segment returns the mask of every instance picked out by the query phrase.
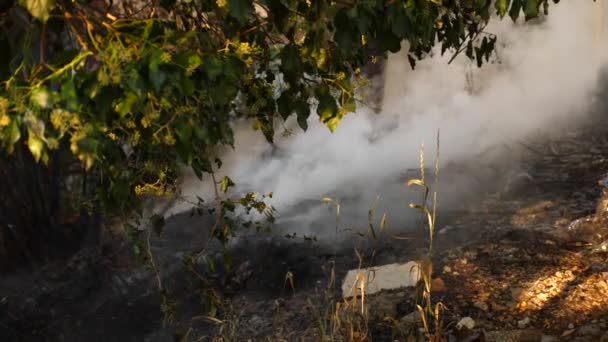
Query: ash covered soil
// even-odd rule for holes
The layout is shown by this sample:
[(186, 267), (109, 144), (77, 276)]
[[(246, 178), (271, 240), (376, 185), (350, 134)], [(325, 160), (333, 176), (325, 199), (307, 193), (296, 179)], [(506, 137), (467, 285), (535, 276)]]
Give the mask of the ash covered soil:
[[(357, 267), (360, 261), (366, 266), (418, 260), (424, 255), (426, 233), (422, 228), (406, 233), (392, 231), (390, 227), (373, 239), (355, 234), (339, 244), (262, 234), (250, 234), (240, 237), (230, 251), (232, 268), (225, 272), (219, 264), (215, 272), (207, 273), (195, 261), (194, 268), (201, 277), (188, 270), (182, 258), (205, 242), (210, 219), (180, 215), (169, 220), (162, 236), (150, 241), (169, 303), (159, 294), (154, 273), (136, 261), (127, 242), (117, 238), (108, 240), (101, 246), (87, 246), (71, 258), (1, 277), (0, 282), (0, 341), (193, 341), (230, 340), (319, 341), (319, 318), (326, 306), (328, 296), (341, 294), (327, 290), (333, 278), (339, 283), (347, 271)], [(603, 123), (512, 144), (502, 160), (481, 164), (482, 157), (446, 167), (442, 172), (474, 175), (484, 190), (463, 191), (457, 205), (440, 206), (435, 240), (433, 297), (448, 309), (443, 313), (442, 330), (446, 341), (608, 341), (608, 197), (602, 182), (608, 170), (608, 127)], [(420, 287), (380, 292), (365, 298), (368, 311), (368, 335), (360, 341), (401, 341), (407, 332), (420, 326), (414, 309)], [(455, 327), (466, 316), (474, 322), (472, 329)], [(221, 305), (210, 306), (208, 299), (214, 296), (224, 298)], [(503, 177), (516, 164), (518, 171)], [(331, 271), (335, 262), (335, 278)]]

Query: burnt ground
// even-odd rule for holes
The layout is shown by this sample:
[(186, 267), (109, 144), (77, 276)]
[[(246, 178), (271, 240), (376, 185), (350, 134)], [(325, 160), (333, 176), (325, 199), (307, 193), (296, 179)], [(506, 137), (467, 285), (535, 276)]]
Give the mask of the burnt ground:
[[(194, 267), (204, 280), (186, 270), (182, 258), (205, 241), (205, 230), (211, 224), (209, 219), (180, 215), (168, 221), (162, 237), (150, 240), (169, 300), (165, 302), (157, 289), (154, 273), (136, 261), (127, 242), (116, 238), (102, 247), (88, 246), (69, 259), (2, 277), (0, 281), (0, 341), (173, 341), (242, 340), (317, 341), (320, 328), (329, 325), (338, 292), (333, 291), (331, 280), (338, 279), (338, 284), (346, 272), (359, 264), (358, 252), (364, 266), (418, 260), (424, 255), (427, 234), (421, 229), (405, 234), (386, 230), (374, 238), (356, 235), (340, 244), (256, 234), (243, 235), (230, 249), (232, 271), (223, 271), (220, 261), (212, 273), (204, 260), (195, 260)], [(510, 147), (517, 155), (481, 165), (482, 157), (448, 167), (442, 172), (475, 175), (484, 190), (463, 191), (459, 205), (440, 206), (435, 243), (433, 282), (433, 298), (448, 309), (441, 314), (443, 338), (449, 341), (608, 341), (608, 252), (603, 244), (608, 238), (608, 200), (600, 183), (608, 170), (608, 130), (605, 124), (596, 124), (564, 133), (517, 143)], [(366, 298), (365, 335), (347, 337), (343, 340), (377, 341), (412, 340), (421, 324), (413, 314), (420, 287), (383, 292)], [(470, 317), (476, 325), (471, 329), (455, 327), (463, 317)], [(347, 336), (348, 318), (342, 315), (338, 334)], [(213, 296), (223, 300), (211, 306)], [(518, 172), (505, 172), (516, 165)], [(220, 250), (214, 247), (210, 249), (219, 256)], [(293, 275), (293, 286), (287, 274)]]

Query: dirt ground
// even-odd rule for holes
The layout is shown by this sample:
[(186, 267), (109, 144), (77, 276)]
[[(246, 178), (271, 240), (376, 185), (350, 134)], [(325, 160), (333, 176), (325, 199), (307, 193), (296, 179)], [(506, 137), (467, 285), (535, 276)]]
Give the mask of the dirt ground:
[[(118, 242), (110, 248), (87, 247), (69, 259), (0, 278), (0, 341), (192, 341), (230, 340), (317, 341), (324, 311), (333, 297), (341, 294), (329, 290), (332, 278), (340, 281), (346, 272), (358, 266), (357, 250), (365, 264), (379, 265), (419, 259), (424, 251), (426, 234), (422, 229), (397, 239), (389, 231), (373, 240), (363, 237), (338, 245), (266, 235), (245, 235), (231, 250), (233, 268), (231, 272), (218, 271), (210, 275), (209, 280), (224, 299), (223, 305), (210, 308), (202, 281), (186, 270), (182, 260), (189, 251), (204, 241), (204, 227), (209, 225), (208, 219), (181, 215), (168, 221), (165, 235), (152, 243), (168, 296), (175, 306), (165, 303), (156, 288), (154, 274), (133, 259), (128, 243)], [(595, 124), (562, 134), (516, 143), (517, 161), (498, 161), (498, 173), (477, 172), (484, 167), (474, 160), (444, 171), (480, 174), (479, 183), (489, 184), (482, 193), (463, 194), (462, 205), (439, 209), (434, 259), (434, 301), (442, 303), (447, 310), (442, 314), (443, 337), (447, 341), (608, 341), (608, 197), (603, 192), (608, 185), (602, 182), (608, 170), (608, 128)], [(381, 341), (406, 340), (397, 330), (413, 322), (416, 330), (415, 305), (419, 289), (411, 288), (384, 292), (366, 298), (369, 315), (367, 334), (361, 341)], [(518, 171), (506, 177), (497, 176), (510, 164), (517, 164)], [(475, 324), (471, 329), (456, 327), (466, 316)], [(164, 316), (161, 307), (166, 308), (175, 308), (175, 316)], [(335, 263), (335, 279), (330, 271)]]

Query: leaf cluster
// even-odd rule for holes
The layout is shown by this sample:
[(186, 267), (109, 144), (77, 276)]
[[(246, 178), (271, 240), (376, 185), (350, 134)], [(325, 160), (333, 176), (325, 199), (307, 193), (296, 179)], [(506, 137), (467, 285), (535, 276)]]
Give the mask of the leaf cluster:
[(213, 0), (109, 1), (21, 0), (0, 12), (0, 149), (11, 154), (16, 143), (25, 143), (36, 160), (47, 162), (51, 150), (68, 149), (85, 170), (96, 169), (100, 176), (97, 200), (106, 213), (125, 214), (140, 205), (142, 196), (162, 195), (173, 190), (182, 165), (187, 165), (200, 177), (221, 167), (216, 147), (234, 145), (233, 122), (246, 119), (269, 140), (273, 141), (275, 124), (294, 115), (302, 129), (306, 130), (311, 112), (333, 132), (344, 116), (355, 111), (361, 100), (358, 90), (365, 82), (360, 69), (368, 63), (400, 50), (405, 40), (411, 65), (430, 54), (434, 46), (440, 44), (442, 53), (463, 53), (481, 64), (493, 53), (496, 37), (483, 32), (493, 13), (516, 20), (522, 12), (527, 20), (538, 16), (540, 7), (547, 8), (547, 0), (415, 0)]

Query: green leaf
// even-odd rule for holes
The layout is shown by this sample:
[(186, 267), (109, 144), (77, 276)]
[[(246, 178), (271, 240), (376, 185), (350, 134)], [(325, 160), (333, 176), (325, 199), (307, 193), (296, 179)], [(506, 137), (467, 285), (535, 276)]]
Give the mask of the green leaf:
[(190, 145), (193, 132), (192, 124), (186, 121), (187, 120), (182, 120), (177, 124), (175, 128), (175, 132), (179, 140), (185, 145)]
[(164, 63), (162, 57), (162, 56), (164, 52), (159, 48), (154, 48), (150, 56), (149, 67), (150, 70), (154, 70), (154, 71), (158, 70), (159, 66)]
[(412, 54), (408, 54), (407, 56), (409, 64), (413, 71), (414, 69), (415, 71), (416, 61), (416, 60)]
[(252, 11), (252, 2), (248, 0), (228, 0), (229, 11), (230, 15), (236, 19), (242, 24), (247, 21), (249, 16)]
[(281, 51), (280, 57), (281, 61), (281, 69), (285, 72), (295, 72), (299, 70), (301, 62), (300, 55), (298, 50), (295, 46), (290, 44), (285, 46)]
[[(338, 107), (336, 101), (331, 95), (325, 94), (318, 99), (319, 103), (317, 108), (317, 112), (320, 117), (321, 121), (333, 132), (339, 122), (339, 117), (337, 119)], [(338, 119), (338, 121), (334, 120)]]
[(43, 22), (47, 21), (53, 8), (54, 8), (55, 4), (53, 0), (20, 0), (19, 2), (21, 6), (25, 7), (32, 16), (37, 19)]
[(148, 74), (148, 77), (154, 88), (156, 92), (160, 92), (164, 83), (167, 79), (167, 75), (162, 71), (157, 69), (158, 70), (153, 70), (151, 67)]
[(285, 120), (290, 116), (293, 110), (292, 105), (293, 100), (291, 92), (287, 91), (283, 92), (276, 102), (277, 104), (277, 108), (280, 116)]
[(14, 151), (14, 146), (17, 141), (21, 138), (21, 133), (18, 125), (16, 121), (13, 120), (10, 125), (6, 128), (4, 138), (4, 142), (7, 147), (8, 152), (11, 153)]
[(210, 80), (214, 80), (215, 79), (220, 75), (222, 74), (223, 68), (221, 60), (214, 56), (213, 56), (205, 58), (202, 62), (202, 67), (203, 71), (207, 74), (207, 76)]
[(238, 93), (238, 88), (234, 83), (227, 79), (223, 79), (223, 80), (219, 82), (213, 90), (217, 102), (224, 105), (230, 103)]
[(265, 137), (268, 142), (273, 143), (274, 133), (274, 126), (272, 121), (265, 117), (264, 117), (260, 119), (262, 120), (258, 120), (261, 124), (261, 129)]
[(516, 22), (519, 17), (519, 15), (523, 6), (523, 1), (525, 0), (513, 0), (512, 3), (511, 8), (509, 11), (509, 15), (514, 22)]
[(472, 59), (474, 58), (473, 41), (471, 40), (469, 40), (467, 44), (466, 53), (465, 51), (466, 56), (470, 59)]
[(229, 177), (225, 176), (220, 183), (220, 188), (222, 192), (226, 193), (229, 189), (231, 187), (235, 185), (231, 179)]
[(307, 120), (310, 115), (310, 105), (303, 99), (301, 99), (293, 103), (293, 108), (295, 111), (297, 115), (297, 121), (299, 126), (305, 131), (306, 131), (308, 127)]
[(401, 38), (406, 37), (408, 33), (412, 31), (405, 11), (403, 6), (398, 3), (400, 2), (394, 2), (388, 6), (387, 11), (388, 17), (386, 18), (387, 22), (390, 26), (390, 30), (397, 38)]
[(510, 0), (496, 0), (495, 7), (497, 11), (497, 13), (502, 19), (506, 14), (509, 7), (510, 1)]
[(539, 15), (539, 8), (540, 4), (539, 0), (525, 0), (524, 15), (525, 13), (525, 20), (529, 20), (535, 18)]
[(129, 92), (114, 108), (117, 113), (122, 117), (124, 117), (128, 114), (131, 113), (133, 107), (136, 103), (138, 101), (138, 97), (135, 93), (131, 92)]
[(78, 107), (78, 98), (75, 87), (73, 79), (69, 79), (61, 85), (61, 95), (62, 99), (66, 102), (66, 108), (72, 111), (77, 111)]
[(187, 61), (188, 65), (187, 67), (189, 70), (193, 70), (199, 67), (202, 63), (201, 57), (196, 54), (193, 54), (189, 56)]
[(483, 63), (483, 55), (482, 51), (480, 47), (475, 47), (475, 56), (478, 68), (479, 67), (481, 67)]
[(192, 95), (195, 90), (195, 85), (191, 77), (188, 76), (186, 72), (181, 72), (180, 75), (179, 80), (178, 87), (181, 92), (183, 96), (188, 96)]
[(391, 32), (383, 32), (378, 38), (381, 50), (387, 50), (393, 53), (396, 53), (400, 51), (401, 47), (401, 40)]
[(203, 172), (207, 173), (211, 173), (213, 171), (211, 163), (206, 159), (197, 157), (193, 159), (192, 164), (192, 168), (195, 173), (195, 174), (199, 180), (202, 180), (202, 176)]

